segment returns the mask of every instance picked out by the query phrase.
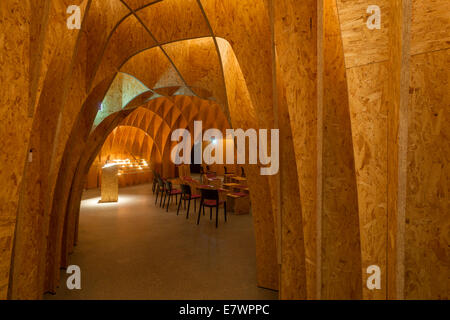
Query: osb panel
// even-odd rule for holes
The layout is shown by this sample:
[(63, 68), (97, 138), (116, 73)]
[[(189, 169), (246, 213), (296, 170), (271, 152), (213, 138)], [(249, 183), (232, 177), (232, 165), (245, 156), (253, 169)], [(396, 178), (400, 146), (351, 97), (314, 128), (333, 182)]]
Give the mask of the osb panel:
[(86, 28), (85, 28), (88, 40), (86, 78), (91, 79), (99, 64), (110, 39), (118, 26), (123, 22), (125, 18), (132, 14), (120, 0), (110, 0), (106, 1), (98, 0), (92, 0), (86, 22)]
[[(342, 35), (342, 40), (345, 51), (345, 59), (346, 67), (349, 68), (376, 62), (384, 61), (388, 59), (388, 38), (390, 6), (390, 0), (335, 0), (337, 4)], [(381, 12), (381, 29), (376, 29), (370, 30), (366, 23), (371, 14), (367, 12), (367, 8), (371, 5), (379, 5)]]
[[(269, 183), (266, 176), (261, 176), (257, 165), (246, 165), (245, 168), (248, 178), (248, 184), (250, 188), (250, 193), (255, 233), (256, 245), (257, 275), (258, 285), (265, 288), (278, 289), (278, 283), (279, 279), (278, 272), (275, 222), (272, 207), (267, 205), (267, 201), (271, 198)], [(225, 71), (225, 84), (226, 82), (230, 114), (233, 128), (241, 128), (245, 130), (249, 128), (258, 128), (256, 113), (250, 98), (250, 95), (246, 87), (244, 78), (232, 49), (226, 41), (222, 39), (218, 39), (218, 43)]]
[[(170, 44), (163, 46), (163, 47), (182, 75), (188, 86), (197, 88), (201, 88), (211, 93), (220, 104), (226, 106), (226, 96), (223, 77), (218, 54), (213, 39), (210, 37), (198, 39), (183, 41)], [(207, 96), (202, 96), (202, 91), (193, 89), (194, 93), (203, 98), (208, 98), (212, 95), (207, 93)]]
[(323, 151), (322, 238), (322, 263), (322, 289), (321, 298), (326, 299), (360, 299), (362, 295), (361, 278), (361, 256), (356, 178), (347, 88), (346, 72), (344, 64), (344, 56), (335, 0), (325, 0), (324, 5), (324, 73), (323, 82), (324, 86), (323, 99)]
[(102, 169), (101, 195), (101, 202), (118, 202), (118, 169), (117, 165), (112, 167), (107, 167)]
[(414, 0), (412, 3), (411, 38), (411, 54), (425, 53), (426, 52), (440, 50), (450, 47), (450, 2), (447, 0)]
[(418, 55), (411, 58), (411, 79), (409, 100), (408, 127), (406, 216), (405, 241), (405, 299), (449, 299), (449, 293), (448, 280), (450, 260), (448, 247), (450, 224), (449, 214), (450, 210), (450, 167), (450, 146), (448, 142), (450, 137), (450, 128), (448, 124), (450, 120), (450, 71), (450, 50)]
[[(317, 0), (301, 1), (290, 0), (288, 1), (277, 1), (275, 8), (275, 38), (280, 75), (284, 81), (283, 85), (287, 102), (295, 155), (300, 193), (297, 197), (301, 200), (301, 210), (295, 209), (297, 214), (302, 214), (301, 225), (303, 229), (305, 240), (304, 247), (305, 247), (307, 299), (317, 299), (317, 239), (317, 141), (317, 36)], [(281, 290), (282, 296), (295, 297), (300, 292), (297, 287), (290, 287), (294, 280), (281, 277)], [(287, 221), (283, 217), (283, 223), (297, 229), (299, 221), (294, 219)], [(291, 253), (298, 249), (294, 247), (283, 246), (282, 250)], [(282, 89), (278, 89), (278, 95), (283, 95)]]
[(0, 117), (1, 121), (0, 132), (0, 179), (2, 186), (0, 190), (0, 299), (6, 299), (7, 295), (10, 270), (11, 252), (13, 244), (15, 223), (19, 197), (19, 187), (22, 179), (31, 126), (31, 120), (28, 116), (29, 101), (28, 96), (29, 91), (30, 45), (30, 31), (31, 11), (28, 3), (21, 1), (1, 1), (0, 6), (0, 36), (1, 40), (0, 49), (0, 83), (2, 90), (0, 98)]
[(164, 0), (137, 12), (139, 17), (155, 37), (158, 42), (162, 44), (179, 40), (208, 36), (210, 33), (208, 26), (199, 8), (196, 0)]
[(315, 298), (308, 295), (307, 290), (312, 288), (307, 286), (307, 276), (312, 275), (315, 280), (315, 270), (308, 274), (306, 264), (307, 258), (305, 254), (306, 250), (304, 235), (304, 227), (302, 213), (302, 208), (294, 147), (292, 137), (291, 122), (283, 82), (278, 68), (277, 77), (278, 111), (279, 116), (280, 140), (280, 185), (281, 201), (280, 205), (281, 215), (281, 262), (280, 285), (280, 299), (305, 299), (309, 296), (310, 299)]
[(83, 105), (73, 126), (64, 127), (66, 131), (71, 128), (70, 134), (62, 135), (61, 141), (66, 138), (68, 142), (61, 151), (61, 162), (55, 165), (55, 170), (58, 178), (55, 182), (53, 202), (51, 209), (50, 223), (48, 240), (46, 284), (46, 291), (54, 292), (59, 279), (59, 274), (61, 251), (62, 235), (66, 212), (66, 207), (72, 183), (73, 176), (81, 154), (92, 126), (99, 104), (104, 97), (113, 79), (105, 79), (87, 99)]
[(150, 5), (154, 5), (153, 4), (158, 2), (162, 0), (127, 0), (123, 2), (126, 2), (130, 8), (134, 10), (138, 10)]
[(142, 25), (135, 16), (131, 15), (121, 23), (112, 35), (103, 55), (98, 69), (94, 75), (93, 74), (94, 80), (90, 88), (94, 87), (106, 77), (113, 73), (132, 56), (139, 51), (157, 45), (150, 36), (148, 32)]
[[(376, 63), (347, 70), (350, 113), (351, 118), (358, 198), (359, 217), (361, 241), (363, 299), (385, 299), (387, 274), (386, 266), (387, 234), (387, 123), (386, 83), (388, 70), (386, 63)], [(366, 285), (367, 276), (366, 269), (372, 265), (378, 265), (381, 269), (381, 290), (369, 290)]]
[[(211, 25), (214, 34), (228, 41), (233, 51), (243, 75), (253, 105), (256, 111), (258, 125), (265, 128), (273, 128), (273, 107), (272, 50), (270, 20), (268, 9), (266, 1), (258, 0), (224, 1), (220, 0), (199, 0)], [(225, 67), (225, 74), (228, 70)]]
[(148, 88), (153, 89), (172, 86), (183, 86), (184, 82), (183, 81), (159, 46), (144, 51), (136, 55), (129, 60), (127, 62), (121, 69), (121, 71), (132, 75), (144, 83)]

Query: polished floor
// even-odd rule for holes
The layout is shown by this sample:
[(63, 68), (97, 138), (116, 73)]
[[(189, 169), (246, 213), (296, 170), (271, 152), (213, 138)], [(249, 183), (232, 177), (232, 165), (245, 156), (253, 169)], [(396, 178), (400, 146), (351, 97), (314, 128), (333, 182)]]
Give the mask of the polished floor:
[(97, 204), (100, 197), (99, 190), (89, 190), (85, 192), (81, 206), (79, 242), (74, 252), (71, 256), (70, 263), (81, 268), (81, 290), (68, 290), (66, 284), (67, 274), (62, 269), (60, 286), (55, 295), (46, 294), (44, 299), (277, 299), (277, 292), (256, 287), (255, 243), (251, 215), (228, 215), (228, 222), (224, 223), (222, 210), (220, 214), (219, 229), (215, 228), (214, 220), (210, 222), (208, 209), (206, 216), (201, 217), (200, 226), (196, 225), (197, 212), (186, 221), (185, 211), (180, 211), (180, 215), (176, 216), (176, 204), (172, 204), (168, 212), (155, 205), (150, 185), (121, 188), (118, 204)]

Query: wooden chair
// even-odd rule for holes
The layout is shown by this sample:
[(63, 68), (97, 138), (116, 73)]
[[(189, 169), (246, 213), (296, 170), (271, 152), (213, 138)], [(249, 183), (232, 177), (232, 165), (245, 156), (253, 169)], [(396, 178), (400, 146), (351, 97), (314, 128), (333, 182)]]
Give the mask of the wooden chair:
[(161, 196), (160, 201), (160, 208), (162, 204), (163, 195), (164, 196), (166, 191), (165, 190), (165, 183), (163, 179), (159, 176), (157, 178), (158, 183), (156, 189), (156, 196), (155, 205), (157, 205), (158, 199), (159, 194)]
[(212, 210), (215, 206), (216, 210), (216, 229), (218, 226), (218, 213), (219, 207), (222, 203), (224, 207), (224, 214), (225, 222), (227, 222), (226, 201), (219, 200), (219, 194), (218, 190), (214, 189), (200, 189), (201, 191), (201, 199), (200, 204), (197, 221), (197, 225), (198, 225), (200, 221), (200, 217), (202, 209), (203, 209), (203, 215), (205, 206), (210, 208), (210, 220), (212, 220)]
[(166, 181), (165, 184), (165, 193), (163, 207), (165, 206), (166, 200), (167, 198), (167, 206), (166, 211), (168, 212), (170, 201), (174, 199), (171, 197), (175, 196), (176, 200), (176, 204), (178, 204), (178, 194), (181, 194), (181, 191), (172, 187), (172, 182), (168, 181)]
[(155, 170), (153, 173), (153, 181), (152, 190), (153, 194), (155, 194), (157, 186), (158, 186), (158, 177), (160, 177), (160, 176)]
[(184, 206), (186, 209), (186, 201), (188, 201), (188, 205), (187, 210), (186, 219), (190, 218), (189, 217), (190, 204), (191, 200), (194, 200), (194, 213), (196, 209), (196, 200), (202, 197), (200, 195), (192, 194), (191, 187), (187, 184), (182, 184), (180, 185), (181, 189), (181, 194), (182, 194), (178, 205), (177, 214), (178, 216), (182, 201), (184, 201)]

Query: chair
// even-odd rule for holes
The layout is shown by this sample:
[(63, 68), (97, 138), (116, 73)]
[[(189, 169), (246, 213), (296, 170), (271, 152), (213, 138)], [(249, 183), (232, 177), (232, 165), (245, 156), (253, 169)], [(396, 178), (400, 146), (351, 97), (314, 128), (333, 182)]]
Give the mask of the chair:
[(219, 207), (222, 203), (224, 207), (224, 214), (225, 222), (227, 222), (226, 207), (226, 202), (224, 201), (219, 200), (219, 194), (218, 190), (214, 189), (201, 189), (201, 199), (200, 204), (197, 221), (197, 225), (198, 225), (200, 221), (200, 217), (202, 209), (203, 209), (203, 215), (205, 206), (210, 208), (210, 220), (212, 220), (212, 208), (216, 207), (216, 229), (218, 226), (218, 213)]
[(246, 177), (246, 175), (243, 167), (241, 167), (241, 175), (242, 177)]
[(160, 176), (156, 171), (154, 172), (153, 173), (153, 181), (152, 190), (153, 194), (155, 194), (158, 183), (158, 177), (160, 177)]
[(182, 194), (178, 205), (177, 214), (178, 216), (182, 201), (184, 201), (184, 206), (186, 209), (186, 201), (188, 201), (188, 206), (187, 210), (186, 219), (190, 218), (189, 217), (190, 204), (191, 200), (194, 200), (194, 213), (196, 209), (196, 200), (202, 197), (199, 195), (193, 195), (191, 189), (191, 187), (187, 184), (182, 184), (180, 185), (181, 189), (181, 194)]
[(172, 196), (175, 196), (176, 198), (176, 204), (178, 204), (178, 194), (181, 194), (181, 191), (172, 187), (172, 182), (168, 181), (165, 181), (165, 194), (164, 198), (163, 207), (164, 208), (166, 201), (167, 196), (168, 198), (166, 211), (168, 212), (170, 201), (173, 200)]
[(165, 195), (165, 183), (163, 179), (158, 175), (157, 179), (158, 183), (156, 189), (156, 196), (155, 205), (157, 205), (158, 197), (160, 195), (161, 195), (160, 202), (160, 208), (162, 204), (163, 195)]

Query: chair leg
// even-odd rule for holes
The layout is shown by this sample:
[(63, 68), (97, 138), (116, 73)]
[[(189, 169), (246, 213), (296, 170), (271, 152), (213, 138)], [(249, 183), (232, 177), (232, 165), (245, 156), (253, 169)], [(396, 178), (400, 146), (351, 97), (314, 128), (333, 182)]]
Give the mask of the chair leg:
[(196, 199), (194, 199), (194, 211), (196, 211)]
[[(163, 191), (164, 199), (164, 205), (165, 203), (166, 197), (166, 193), (164, 192)], [(160, 203), (160, 208), (162, 205), (162, 200), (163, 200), (161, 196)]]
[(226, 202), (224, 202), (224, 214), (225, 222), (227, 222), (227, 211)]
[(156, 196), (155, 205), (157, 205), (159, 192), (158, 193), (158, 189), (156, 192)]
[(177, 211), (177, 217), (179, 215), (180, 205), (181, 207), (181, 202), (180, 200)]
[(216, 228), (218, 228), (218, 222), (219, 214), (218, 216), (219, 207), (217, 204), (216, 209)]
[(190, 203), (191, 202), (189, 199), (188, 203), (187, 212), (186, 219), (190, 218), (189, 217)]
[[(200, 218), (202, 207), (202, 202), (201, 200), (199, 208), (197, 221), (197, 225), (199, 225)], [(204, 209), (203, 210), (204, 212)]]
[(212, 207), (210, 207), (210, 220), (212, 220)]
[(168, 200), (166, 210), (167, 213), (169, 208), (169, 206), (171, 201), (171, 199), (173, 203), (173, 199), (172, 195), (168, 195)]

